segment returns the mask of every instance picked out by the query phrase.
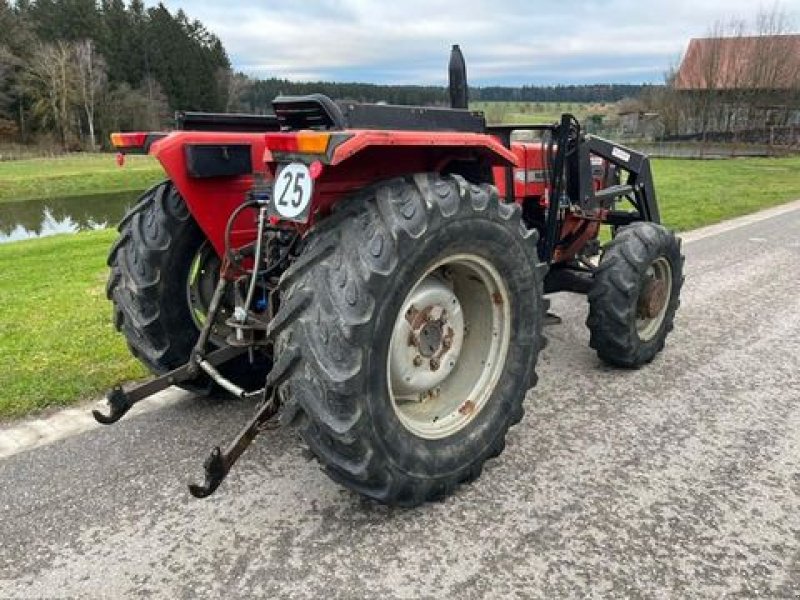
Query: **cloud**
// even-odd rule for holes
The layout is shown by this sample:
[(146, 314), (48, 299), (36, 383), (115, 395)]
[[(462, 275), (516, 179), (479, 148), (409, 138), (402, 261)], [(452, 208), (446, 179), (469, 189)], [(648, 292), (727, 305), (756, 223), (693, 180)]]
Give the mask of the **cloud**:
[[(443, 84), (445, 80), (449, 46), (459, 42), (466, 55), (471, 84), (511, 84), (660, 81), (665, 70), (678, 59), (690, 37), (702, 36), (716, 20), (738, 17), (749, 18), (759, 9), (754, 0), (659, 0), (536, 0), (453, 1), (435, 0), (372, 1), (362, 0), (252, 1), (230, 4), (212, 0), (166, 1), (171, 11), (181, 7), (193, 18), (199, 19), (222, 39), (236, 69), (262, 77), (278, 76), (296, 80), (320, 79), (393, 83)], [(800, 0), (783, 4), (790, 12), (799, 9)]]

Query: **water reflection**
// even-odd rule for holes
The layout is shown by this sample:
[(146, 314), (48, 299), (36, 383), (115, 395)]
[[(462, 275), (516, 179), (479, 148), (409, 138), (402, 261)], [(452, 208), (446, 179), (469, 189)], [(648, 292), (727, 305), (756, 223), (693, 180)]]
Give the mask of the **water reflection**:
[(139, 192), (124, 192), (122, 193), (93, 195), (89, 196), (25, 201), (0, 204), (0, 243), (59, 234), (98, 229), (115, 226), (139, 196)]

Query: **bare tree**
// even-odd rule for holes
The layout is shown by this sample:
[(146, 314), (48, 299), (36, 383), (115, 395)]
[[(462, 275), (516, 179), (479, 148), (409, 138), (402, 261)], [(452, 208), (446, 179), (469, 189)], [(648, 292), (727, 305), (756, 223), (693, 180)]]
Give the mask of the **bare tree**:
[(800, 61), (786, 56), (786, 48), (783, 36), (791, 32), (791, 23), (787, 13), (776, 4), (771, 10), (760, 10), (755, 19), (754, 35), (751, 39), (752, 47), (748, 50), (751, 59), (747, 67), (749, 102), (751, 121), (763, 128), (778, 125), (786, 125), (789, 117), (792, 91), (800, 88)]
[(242, 110), (242, 97), (244, 93), (251, 84), (247, 76), (242, 73), (237, 73), (230, 69), (219, 69), (217, 76), (218, 87), (223, 95), (225, 102), (225, 112), (236, 112)]
[(77, 72), (77, 83), (80, 99), (88, 130), (89, 146), (93, 151), (96, 147), (95, 125), (97, 100), (107, 82), (106, 68), (105, 61), (96, 51), (93, 40), (84, 40), (75, 44), (74, 49)]
[(75, 82), (77, 78), (73, 47), (68, 43), (63, 41), (50, 44), (40, 44), (34, 51), (24, 73), (24, 84), (27, 94), (32, 100), (33, 113), (42, 120), (42, 122), (53, 126), (57, 133), (63, 146), (68, 147), (72, 134), (71, 111), (75, 104), (76, 93)]

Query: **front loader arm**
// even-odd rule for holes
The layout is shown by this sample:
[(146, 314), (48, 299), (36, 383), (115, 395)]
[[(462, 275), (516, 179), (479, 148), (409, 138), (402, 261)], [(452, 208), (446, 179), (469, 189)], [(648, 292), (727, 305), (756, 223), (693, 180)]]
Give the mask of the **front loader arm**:
[[(587, 209), (612, 207), (615, 200), (621, 197), (629, 197), (637, 212), (610, 210), (605, 220), (610, 224), (619, 226), (638, 221), (645, 221), (660, 223), (660, 217), (649, 157), (644, 154), (604, 139), (590, 135), (585, 135), (578, 144), (576, 159), (580, 162), (578, 181), (579, 189), (579, 203)], [(595, 189), (590, 162), (591, 156), (597, 156), (628, 173), (628, 177), (625, 183), (598, 190)]]

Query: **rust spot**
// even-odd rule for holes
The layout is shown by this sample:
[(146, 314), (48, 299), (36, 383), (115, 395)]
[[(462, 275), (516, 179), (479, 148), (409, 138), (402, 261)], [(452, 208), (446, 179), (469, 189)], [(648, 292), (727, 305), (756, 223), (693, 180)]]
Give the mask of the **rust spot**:
[(667, 286), (664, 280), (658, 279), (651, 279), (647, 284), (643, 292), (639, 302), (639, 311), (641, 315), (647, 318), (653, 318), (657, 317), (667, 300)]
[(413, 330), (417, 330), (430, 319), (430, 314), (434, 307), (433, 306), (429, 306), (420, 311), (412, 305), (406, 312), (405, 318)]
[(446, 327), (442, 342), (442, 349), (440, 353), (441, 355), (452, 347), (452, 343), (455, 333), (452, 327)]
[(502, 295), (498, 292), (496, 292), (492, 294), (492, 299), (493, 303), (497, 305), (501, 305), (503, 302)]
[(475, 404), (472, 400), (468, 400), (459, 407), (458, 412), (463, 416), (467, 416), (473, 413), (475, 409)]

